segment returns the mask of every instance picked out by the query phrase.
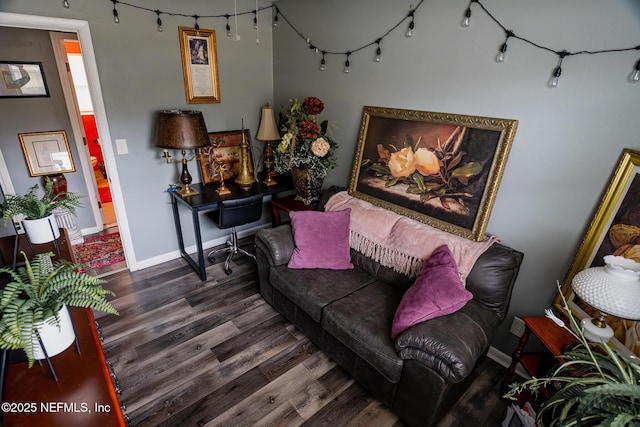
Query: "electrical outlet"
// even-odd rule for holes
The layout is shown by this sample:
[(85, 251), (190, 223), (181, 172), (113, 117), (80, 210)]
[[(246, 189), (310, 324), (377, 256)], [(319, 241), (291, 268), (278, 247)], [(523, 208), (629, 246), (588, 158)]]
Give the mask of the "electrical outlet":
[(524, 321), (520, 318), (515, 316), (514, 317), (510, 330), (510, 333), (517, 336), (522, 336), (525, 330), (525, 325)]

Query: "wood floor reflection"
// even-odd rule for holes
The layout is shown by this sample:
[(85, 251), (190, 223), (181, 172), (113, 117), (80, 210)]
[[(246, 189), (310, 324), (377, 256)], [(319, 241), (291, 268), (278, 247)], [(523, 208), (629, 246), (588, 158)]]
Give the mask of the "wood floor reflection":
[[(220, 262), (207, 267), (207, 281), (203, 282), (183, 260), (176, 260), (137, 272), (122, 271), (109, 276), (107, 286), (117, 294), (113, 302), (121, 316), (95, 314), (103, 330), (105, 356), (112, 362), (123, 390), (120, 397), (134, 426), (242, 426), (257, 425), (292, 426), (296, 425), (357, 426), (404, 426), (398, 417), (380, 403), (262, 299), (258, 290), (256, 266), (252, 260), (240, 257), (232, 264), (233, 275), (225, 275)], [(484, 359), (474, 383), (442, 422), (440, 426), (497, 426), (507, 404), (499, 398), (499, 386), (507, 370), (489, 359)]]

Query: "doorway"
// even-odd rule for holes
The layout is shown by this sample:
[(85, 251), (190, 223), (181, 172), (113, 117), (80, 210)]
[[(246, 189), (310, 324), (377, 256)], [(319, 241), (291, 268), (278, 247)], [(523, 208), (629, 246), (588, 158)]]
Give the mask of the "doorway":
[[(79, 20), (33, 15), (19, 14), (0, 12), (0, 26), (13, 27), (68, 33), (76, 35), (83, 51), (83, 59), (87, 74), (89, 90), (92, 96), (96, 125), (101, 140), (106, 170), (121, 239), (128, 269), (134, 271), (138, 269), (131, 233), (127, 219), (122, 192), (113, 149), (111, 145), (111, 136), (106, 113), (88, 22)], [(102, 231), (104, 224), (96, 196), (90, 190), (84, 205), (90, 204), (92, 212), (95, 218), (96, 232)], [(75, 141), (82, 141), (82, 126), (72, 123), (73, 132)], [(80, 161), (84, 173), (92, 173), (91, 163), (81, 156)], [(88, 189), (92, 186), (91, 181), (85, 177)], [(70, 111), (69, 100), (65, 94), (65, 99)]]
[(56, 48), (64, 48), (64, 55), (59, 55), (65, 62), (65, 67), (69, 76), (67, 80), (71, 87), (69, 91), (73, 94), (76, 108), (69, 114), (78, 113), (83, 132), (84, 155), (88, 157), (91, 167), (90, 175), (101, 213), (103, 228), (108, 229), (117, 227), (117, 223), (110, 186), (107, 174), (100, 136), (97, 129), (92, 99), (89, 91), (88, 82), (80, 45), (75, 34), (67, 34), (55, 33), (51, 36), (53, 42), (59, 44)]

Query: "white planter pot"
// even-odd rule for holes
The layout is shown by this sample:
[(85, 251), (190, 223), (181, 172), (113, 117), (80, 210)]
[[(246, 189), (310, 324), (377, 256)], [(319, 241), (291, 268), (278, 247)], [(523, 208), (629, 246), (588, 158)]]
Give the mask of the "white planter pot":
[[(65, 304), (61, 309), (59, 313), (60, 321), (60, 329), (55, 324), (51, 325), (45, 322), (38, 325), (38, 330), (44, 346), (49, 357), (56, 355), (67, 349), (75, 341), (75, 335), (68, 308)], [(36, 360), (46, 359), (44, 353), (36, 337), (34, 337), (34, 355)]]
[(30, 240), (34, 244), (39, 244), (51, 242), (59, 237), (60, 233), (54, 214), (49, 215), (51, 216), (39, 219), (25, 219), (22, 221), (23, 227), (28, 235)]

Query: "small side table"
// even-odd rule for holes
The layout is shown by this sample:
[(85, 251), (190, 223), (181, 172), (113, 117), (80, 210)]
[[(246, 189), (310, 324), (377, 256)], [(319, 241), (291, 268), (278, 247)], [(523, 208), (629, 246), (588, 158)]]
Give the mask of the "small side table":
[(295, 200), (295, 195), (278, 198), (272, 198), (271, 202), (272, 212), (272, 226), (276, 226), (281, 225), (282, 221), (281, 222), (280, 210), (288, 213), (292, 211), (308, 211), (316, 209), (316, 205), (306, 205), (303, 203)]
[[(537, 376), (541, 374), (540, 369), (549, 358), (550, 355), (556, 358), (560, 357), (567, 345), (578, 342), (569, 332), (555, 324), (552, 320), (546, 317), (524, 317), (525, 329), (512, 356), (512, 360), (503, 384), (503, 390), (507, 392), (514, 376), (517, 364), (521, 363), (526, 372), (530, 375)], [(538, 338), (549, 352), (524, 353), (524, 349), (532, 332)]]

